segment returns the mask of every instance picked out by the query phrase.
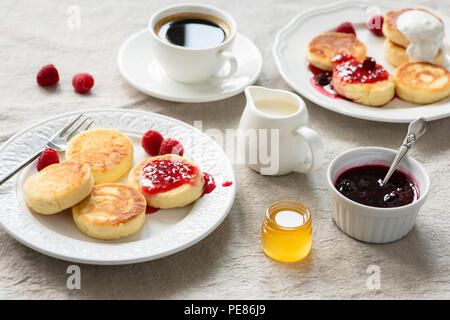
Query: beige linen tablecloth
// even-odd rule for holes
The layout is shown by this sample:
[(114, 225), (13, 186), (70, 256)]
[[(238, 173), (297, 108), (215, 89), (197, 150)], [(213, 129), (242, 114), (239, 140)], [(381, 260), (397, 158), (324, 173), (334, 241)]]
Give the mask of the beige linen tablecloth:
[[(324, 167), (310, 175), (292, 174), (281, 177), (264, 177), (242, 166), (236, 166), (237, 196), (229, 216), (212, 234), (197, 244), (181, 252), (159, 260), (127, 266), (101, 266), (81, 265), (81, 290), (66, 288), (67, 268), (71, 263), (45, 256), (21, 245), (0, 228), (0, 299), (104, 298), (187, 299), (217, 298), (228, 299), (368, 298), (373, 299), (396, 298), (450, 298), (450, 118), (431, 122), (426, 135), (415, 145), (412, 155), (423, 164), (430, 175), (432, 183), (431, 191), (414, 228), (405, 238), (392, 244), (374, 245), (358, 242), (340, 232), (331, 219), (331, 206), (326, 187), (326, 168), (331, 159), (347, 149), (362, 146), (381, 146), (397, 149), (408, 127), (402, 124), (388, 124), (355, 119), (331, 112), (307, 101), (313, 128), (321, 134), (326, 144), (327, 152)], [(193, 124), (195, 120), (202, 120), (204, 128), (236, 128), (245, 104), (244, 94), (218, 102), (185, 104), (163, 101), (143, 94), (128, 85), (119, 72), (116, 61), (119, 47), (132, 34), (146, 26), (148, 18), (155, 10), (178, 1), (105, 1), (48, 0), (34, 1), (2, 0), (0, 4), (0, 145), (18, 131), (38, 121), (54, 115), (76, 110), (112, 107), (143, 110), (160, 113)], [(275, 35), (299, 11), (329, 2), (324, 0), (224, 0), (207, 2), (227, 11), (236, 18), (240, 31), (256, 43), (262, 52), (264, 65), (257, 84), (273, 88), (290, 89), (278, 74), (271, 51)], [(269, 204), (281, 199), (297, 200), (309, 207), (312, 213), (314, 231), (312, 252), (303, 262), (283, 264), (267, 258), (260, 249), (260, 228), (265, 210)], [(55, 64), (60, 72), (60, 83), (56, 89), (44, 89), (37, 86), (35, 76), (40, 67), (49, 63)], [(71, 85), (71, 77), (77, 72), (89, 72), (95, 76), (95, 87), (90, 95), (75, 94)], [(373, 290), (367, 284), (371, 264), (380, 269), (380, 288)], [(450, 2), (431, 0), (422, 3), (450, 16)], [(74, 10), (80, 10), (80, 29), (67, 19)]]

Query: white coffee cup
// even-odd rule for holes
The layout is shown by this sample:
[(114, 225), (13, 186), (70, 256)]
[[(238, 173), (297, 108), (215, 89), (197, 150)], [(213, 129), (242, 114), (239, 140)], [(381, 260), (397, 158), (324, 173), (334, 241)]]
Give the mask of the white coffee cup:
[[(187, 83), (195, 83), (204, 81), (213, 78), (226, 78), (237, 72), (238, 63), (236, 58), (231, 51), (237, 30), (236, 22), (230, 15), (223, 11), (212, 6), (200, 4), (180, 4), (167, 7), (154, 13), (149, 20), (148, 26), (152, 41), (152, 50), (157, 60), (170, 78), (177, 81)], [(155, 31), (155, 26), (161, 19), (178, 13), (200, 13), (216, 17), (224, 21), (230, 27), (229, 34), (225, 41), (216, 46), (202, 49), (196, 49), (179, 46), (173, 44), (160, 38)], [(224, 68), (227, 61), (230, 68)]]
[[(309, 115), (304, 101), (294, 93), (282, 90), (277, 90), (254, 86), (245, 88), (247, 103), (241, 118), (239, 128), (239, 134), (244, 136), (241, 141), (245, 139), (246, 153), (246, 164), (254, 170), (264, 175), (282, 175), (292, 172), (309, 173), (319, 168), (322, 164), (325, 153), (324, 145), (320, 136), (317, 132), (310, 128)], [(264, 163), (261, 156), (270, 153), (270, 163)], [(268, 133), (263, 137), (258, 133), (264, 130)], [(258, 135), (258, 141), (249, 137)], [(263, 138), (267, 136), (267, 141)]]

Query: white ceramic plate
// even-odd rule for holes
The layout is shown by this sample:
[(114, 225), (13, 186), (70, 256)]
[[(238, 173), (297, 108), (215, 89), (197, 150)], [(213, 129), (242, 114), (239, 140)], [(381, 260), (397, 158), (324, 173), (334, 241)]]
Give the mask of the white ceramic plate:
[[(36, 171), (35, 164), (31, 164), (16, 177), (0, 187), (0, 225), (12, 236), (20, 242), (35, 250), (53, 257), (76, 262), (92, 264), (124, 264), (141, 262), (160, 258), (184, 249), (201, 240), (216, 228), (224, 219), (232, 206), (235, 195), (235, 181), (233, 169), (226, 155), (216, 143), (200, 131), (180, 121), (161, 115), (148, 112), (114, 109), (84, 111), (83, 113), (95, 121), (95, 127), (113, 128), (122, 131), (132, 139), (134, 146), (134, 164), (147, 157), (140, 144), (142, 134), (151, 129), (161, 132), (164, 136), (178, 139), (184, 146), (185, 156), (195, 161), (203, 172), (211, 173), (215, 179), (217, 186), (215, 190), (199, 199), (193, 204), (183, 208), (158, 211), (147, 216), (143, 228), (135, 234), (122, 239), (111, 241), (95, 240), (81, 233), (73, 223), (70, 210), (51, 216), (45, 216), (35, 213), (26, 206), (22, 193), (22, 186), (25, 179)], [(52, 134), (73, 118), (76, 113), (71, 113), (48, 119), (32, 126), (15, 135), (4, 144), (0, 150), (0, 177), (39, 149)], [(223, 181), (234, 181), (231, 187), (222, 187)]]
[[(297, 16), (277, 34), (273, 49), (273, 53), (279, 71), (287, 83), (295, 90), (306, 98), (319, 105), (333, 111), (357, 118), (386, 122), (409, 122), (423, 116), (427, 120), (434, 120), (450, 116), (450, 97), (434, 104), (422, 106), (407, 102), (396, 98), (383, 107), (377, 108), (362, 105), (343, 99), (335, 99), (324, 96), (311, 86), (305, 55), (306, 46), (314, 36), (324, 32), (331, 31), (343, 22), (349, 21), (354, 25), (358, 38), (367, 46), (367, 55), (373, 57), (389, 71), (393, 73), (395, 69), (384, 59), (383, 50), (384, 37), (377, 37), (368, 30), (365, 25), (368, 18), (377, 12), (384, 15), (388, 11), (395, 9), (415, 7), (425, 7), (406, 3), (390, 2), (382, 1), (362, 1), (340, 2), (302, 12)], [(435, 12), (445, 21), (450, 21), (440, 12)], [(447, 22), (446, 27), (447, 40), (450, 33), (450, 27)]]
[[(240, 93), (248, 86), (252, 84), (257, 80), (262, 68), (262, 57), (258, 48), (246, 37), (238, 33), (234, 42), (232, 51), (238, 61), (238, 69), (236, 73), (225, 79), (213, 79), (199, 83), (191, 84), (184, 84), (168, 78), (164, 71), (152, 54), (151, 37), (147, 29), (143, 29), (130, 37), (122, 46), (119, 52), (118, 59), (119, 70), (128, 83), (140, 91), (149, 95), (166, 100), (180, 102), (209, 102), (224, 99)], [(224, 68), (229, 68), (229, 65), (225, 65)]]

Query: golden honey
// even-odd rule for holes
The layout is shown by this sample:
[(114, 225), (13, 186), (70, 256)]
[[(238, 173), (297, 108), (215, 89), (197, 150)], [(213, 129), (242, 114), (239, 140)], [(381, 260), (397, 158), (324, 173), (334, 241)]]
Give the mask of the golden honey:
[(273, 204), (267, 209), (262, 226), (261, 241), (262, 249), (266, 255), (276, 260), (284, 262), (292, 262), (300, 260), (307, 256), (310, 252), (312, 240), (312, 231), (311, 216), (309, 211), (306, 207), (299, 203), (294, 201), (280, 201)]

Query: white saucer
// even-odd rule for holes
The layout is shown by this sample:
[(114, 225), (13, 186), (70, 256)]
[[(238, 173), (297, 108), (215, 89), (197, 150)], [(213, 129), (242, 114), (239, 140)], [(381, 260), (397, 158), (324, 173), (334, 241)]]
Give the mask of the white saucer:
[[(150, 35), (147, 29), (143, 29), (127, 39), (120, 49), (118, 57), (118, 65), (121, 73), (128, 83), (140, 91), (155, 97), (167, 100), (179, 102), (204, 102), (220, 100), (233, 96), (240, 93), (248, 86), (254, 83), (260, 74), (262, 67), (262, 57), (258, 48), (246, 37), (238, 33), (233, 46), (233, 53), (236, 57), (238, 61), (238, 71), (230, 77), (225, 79), (213, 79), (201, 83), (191, 84), (184, 84), (173, 80), (167, 77), (164, 71), (152, 54)], [(224, 68), (229, 68), (227, 64)]]

